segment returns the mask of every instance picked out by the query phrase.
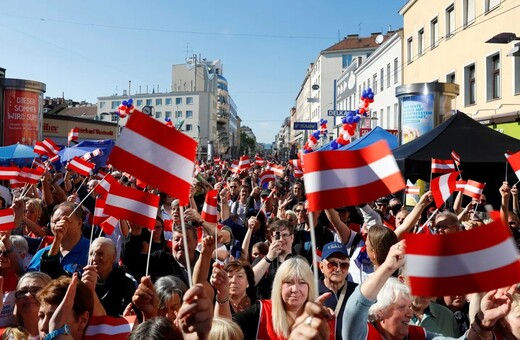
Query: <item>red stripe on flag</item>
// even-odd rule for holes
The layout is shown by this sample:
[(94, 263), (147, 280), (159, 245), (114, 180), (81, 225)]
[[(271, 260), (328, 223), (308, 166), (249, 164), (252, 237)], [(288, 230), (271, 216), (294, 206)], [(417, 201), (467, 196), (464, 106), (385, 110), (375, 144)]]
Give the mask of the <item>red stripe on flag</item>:
[(116, 225), (117, 227), (118, 220), (117, 218), (110, 216), (107, 218), (99, 225), (102, 229), (105, 234), (110, 235), (114, 232)]
[(107, 219), (108, 215), (104, 214), (105, 200), (101, 198), (97, 198), (95, 202), (95, 206), (92, 223), (95, 225), (99, 225)]
[(432, 158), (431, 168), (431, 172), (434, 173), (447, 173), (455, 171), (455, 164), (453, 160), (448, 160), (436, 159)]
[(20, 169), (16, 167), (0, 167), (0, 180), (6, 180), (15, 179), (17, 178), (20, 171)]
[(507, 160), (511, 166), (517, 177), (520, 181), (520, 152), (518, 152), (508, 157), (506, 155)]
[(92, 172), (92, 171), (95, 167), (95, 163), (89, 162), (79, 157), (76, 156), (68, 163), (67, 168), (83, 176), (89, 176)]
[(485, 187), (485, 183), (480, 183), (476, 181), (472, 180), (467, 180), (466, 184), (464, 188), (463, 194), (471, 197), (476, 199), (480, 199), (481, 196)]
[(455, 190), (458, 172), (453, 172), (440, 176), (436, 178), (432, 179), (431, 186), (431, 191), (437, 208), (440, 208)]
[(203, 206), (203, 209), (201, 213), (201, 216), (204, 221), (211, 223), (217, 223), (218, 221), (218, 212), (217, 207), (218, 203), (217, 202), (218, 190), (211, 190), (209, 191), (208, 191), (205, 198), (205, 202)]
[(0, 231), (9, 231), (15, 228), (14, 217), (14, 210), (11, 208), (8, 208), (0, 210)]

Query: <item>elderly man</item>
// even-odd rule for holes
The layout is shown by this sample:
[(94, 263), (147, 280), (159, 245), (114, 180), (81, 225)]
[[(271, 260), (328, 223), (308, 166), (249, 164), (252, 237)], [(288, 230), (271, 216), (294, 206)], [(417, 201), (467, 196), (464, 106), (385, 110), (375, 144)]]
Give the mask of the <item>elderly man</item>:
[(436, 234), (442, 234), (453, 233), (461, 230), (461, 227), (458, 218), (456, 214), (449, 212), (446, 211), (439, 213), (435, 216), (435, 220), (434, 229)]
[(357, 284), (346, 280), (350, 263), (346, 246), (342, 243), (336, 242), (331, 242), (324, 245), (322, 253), (322, 260), (319, 264), (319, 267), (324, 276), (319, 282), (319, 295), (329, 292), (333, 293), (328, 299), (324, 301), (324, 306), (333, 309), (338, 321), (336, 324), (336, 339), (341, 339), (342, 325), (341, 321), (347, 300), (354, 290)]

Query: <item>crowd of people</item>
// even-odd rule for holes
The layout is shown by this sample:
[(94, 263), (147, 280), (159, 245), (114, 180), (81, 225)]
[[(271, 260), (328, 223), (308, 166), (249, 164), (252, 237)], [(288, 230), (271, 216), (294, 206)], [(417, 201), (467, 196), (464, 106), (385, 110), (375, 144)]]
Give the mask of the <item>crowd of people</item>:
[[(3, 295), (0, 317), (1, 339), (94, 339), (101, 334), (130, 339), (435, 339), (520, 339), (520, 294), (514, 286), (487, 292), (455, 296), (412, 296), (404, 265), (406, 249), (403, 235), (414, 232), (437, 234), (464, 232), (490, 222), (484, 208), (487, 202), (484, 195), (467, 202), (460, 191), (439, 213), (435, 210), (431, 191), (424, 192), (413, 207), (404, 207), (400, 196), (381, 197), (357, 206), (341, 206), (309, 214), (304, 182), (295, 176), (291, 165), (286, 165), (282, 176), (262, 184), (261, 175), (264, 166), (257, 165), (240, 172), (229, 170), (227, 166), (208, 162), (194, 178), (188, 206), (181, 207), (178, 199), (142, 184), (129, 174), (112, 169), (109, 174), (123, 185), (150, 191), (161, 196), (153, 231), (130, 220), (120, 220), (110, 235), (92, 221), (98, 194), (93, 190), (101, 181), (94, 176), (84, 177), (70, 170), (58, 171), (47, 169), (38, 184), (12, 190), (7, 182), (0, 186), (0, 204), (14, 209), (15, 229), (0, 232), (0, 285)], [(516, 242), (520, 244), (518, 190), (506, 182), (499, 188), (501, 218), (509, 227)], [(217, 191), (217, 223), (204, 220), (204, 206), (207, 193)], [(313, 259), (312, 225), (318, 258)], [(317, 268), (320, 275), (317, 283), (312, 272)], [(120, 325), (117, 331), (107, 329), (112, 325)]]

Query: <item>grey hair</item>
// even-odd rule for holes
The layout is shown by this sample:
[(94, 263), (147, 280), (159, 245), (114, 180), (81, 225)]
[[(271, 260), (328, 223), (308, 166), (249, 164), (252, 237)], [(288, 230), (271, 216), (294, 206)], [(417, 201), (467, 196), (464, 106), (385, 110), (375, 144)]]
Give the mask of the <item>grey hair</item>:
[(396, 278), (390, 277), (381, 289), (377, 296), (377, 302), (369, 308), (368, 316), (369, 322), (372, 322), (383, 319), (383, 315), (387, 308), (397, 301), (401, 297), (411, 298), (410, 291), (409, 287), (402, 282)]
[(19, 278), (16, 289), (18, 290), (20, 287), (21, 282), (25, 279), (39, 279), (45, 283), (45, 285), (49, 284), (52, 280), (52, 278), (47, 274), (42, 272), (36, 271), (31, 271), (33, 272), (28, 272), (23, 275), (23, 276)]
[(27, 240), (22, 236), (20, 235), (11, 235), (9, 238), (13, 246), (14, 247), (19, 251), (24, 251), (26, 254), (29, 250), (29, 248)]
[(113, 251), (114, 255), (117, 255), (117, 249), (114, 243), (111, 239), (104, 237), (98, 237), (93, 241), (91, 245), (91, 249), (93, 249), (95, 245), (100, 244), (104, 244), (109, 245), (109, 246)]
[(173, 275), (169, 275), (160, 278), (155, 282), (154, 287), (159, 297), (159, 308), (164, 308), (167, 302), (174, 294), (178, 294), (181, 300), (182, 300), (184, 294), (188, 289), (187, 285), (179, 278)]

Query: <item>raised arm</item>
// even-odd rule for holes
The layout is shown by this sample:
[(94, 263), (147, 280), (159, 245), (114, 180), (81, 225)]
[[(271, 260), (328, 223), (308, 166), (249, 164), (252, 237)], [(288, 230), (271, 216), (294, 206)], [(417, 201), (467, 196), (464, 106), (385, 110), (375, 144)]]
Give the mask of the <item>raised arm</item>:
[(424, 209), (433, 201), (433, 197), (430, 191), (424, 193), (421, 197), (419, 201), (412, 210), (405, 218), (403, 222), (400, 226), (396, 228), (395, 233), (399, 240), (404, 233), (408, 232), (413, 229), (413, 228), (419, 220)]
[(213, 299), (214, 291), (207, 279), (208, 274), (210, 270), (211, 262), (211, 256), (215, 247), (215, 240), (214, 236), (208, 236), (203, 238), (201, 251), (200, 255), (195, 264), (192, 276), (193, 280), (193, 284), (202, 284), (206, 295), (212, 299)]
[(508, 224), (509, 204), (509, 199), (511, 191), (511, 189), (509, 186), (507, 181), (504, 181), (499, 189), (499, 190), (501, 197), (501, 201), (500, 216), (503, 223), (507, 225)]
[(352, 230), (340, 219), (339, 214), (335, 209), (327, 209), (326, 208), (325, 213), (327, 217), (338, 234), (341, 240), (344, 244), (347, 244), (350, 238)]

